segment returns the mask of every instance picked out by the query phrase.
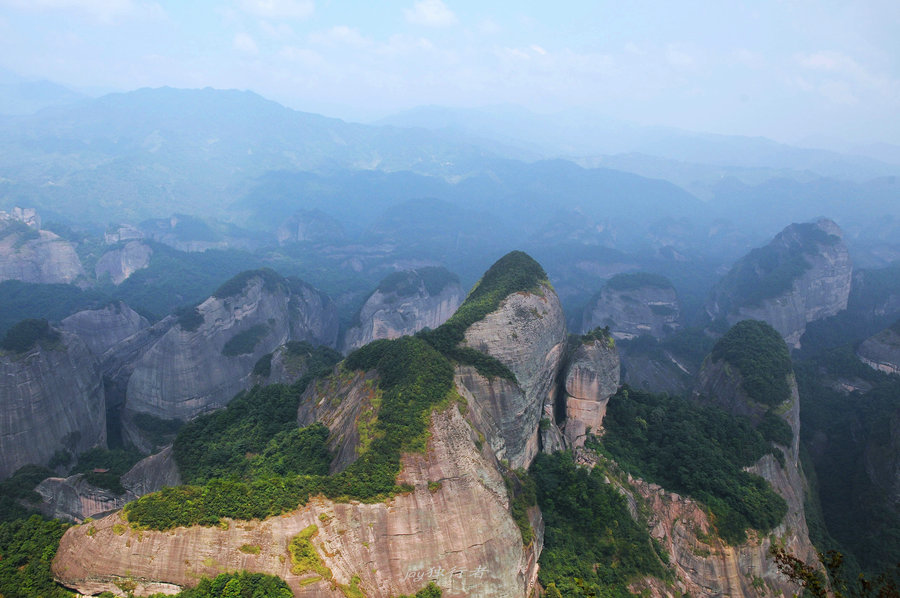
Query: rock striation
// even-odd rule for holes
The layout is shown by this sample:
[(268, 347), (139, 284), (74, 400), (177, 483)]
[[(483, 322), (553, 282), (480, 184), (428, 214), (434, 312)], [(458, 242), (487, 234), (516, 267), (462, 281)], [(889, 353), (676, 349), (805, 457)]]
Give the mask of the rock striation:
[(580, 338), (568, 358), (564, 375), (565, 385), (565, 401), (566, 417), (564, 430), (565, 438), (571, 446), (582, 446), (588, 433), (598, 433), (601, 429), (609, 399), (618, 389), (620, 378), (620, 366), (618, 352), (611, 336), (596, 334)]
[[(188, 420), (203, 412), (224, 406), (238, 392), (252, 384), (252, 370), (259, 359), (287, 341), (294, 340), (335, 346), (338, 325), (335, 307), (328, 297), (297, 279), (284, 279), (269, 269), (240, 274), (196, 308), (196, 312), (174, 320), (159, 337), (136, 349), (139, 354), (127, 383), (125, 405), (126, 419), (140, 412), (164, 419)], [(130, 366), (111, 359), (121, 372)], [(142, 343), (125, 343), (131, 350)]]
[(108, 277), (113, 284), (119, 285), (136, 272), (149, 266), (153, 251), (149, 245), (139, 240), (129, 240), (118, 246), (109, 250), (100, 257), (95, 266), (95, 275), (98, 281)]
[(346, 331), (341, 349), (346, 353), (379, 339), (391, 339), (413, 334), (424, 328), (436, 328), (445, 322), (457, 309), (465, 297), (457, 277), (443, 268), (430, 267), (394, 273), (382, 281), (379, 286), (366, 300), (358, 315), (358, 323)]
[(676, 292), (670, 281), (662, 276), (646, 273), (618, 274), (611, 278), (601, 290), (584, 309), (582, 319), (581, 332), (586, 333), (598, 327), (608, 327), (615, 339), (628, 339), (643, 335), (649, 335), (659, 338), (680, 329), (681, 310)]
[(84, 269), (72, 243), (49, 231), (39, 229), (39, 220), (27, 218), (0, 212), (0, 280), (18, 280), (34, 283), (72, 283), (84, 277)]
[(800, 338), (805, 331), (807, 323), (834, 315), (846, 308), (851, 289), (852, 267), (848, 251), (839, 228), (832, 220), (823, 219), (814, 223), (792, 224), (779, 233), (767, 246), (753, 250), (739, 261), (716, 287), (706, 305), (706, 311), (712, 320), (723, 319), (730, 325), (742, 320), (751, 319), (766, 321), (781, 334), (789, 346), (799, 348)]
[[(178, 533), (131, 530), (119, 512), (65, 532), (53, 564), (53, 573), (61, 583), (86, 595), (115, 590), (128, 577), (137, 583), (136, 596), (159, 591), (175, 593), (179, 588), (193, 586), (201, 575), (212, 577), (224, 571), (262, 572), (283, 577), (296, 595), (311, 598), (339, 598), (344, 593), (325, 580), (316, 581), (293, 573), (288, 547), (292, 538), (311, 525), (319, 527), (312, 543), (338, 583), (349, 585), (353, 576), (359, 576), (359, 587), (368, 598), (381, 598), (414, 593), (432, 579), (440, 585), (446, 598), (529, 596), (534, 586), (541, 535), (529, 549), (523, 548), (520, 533), (509, 512), (505, 485), (492, 456), (476, 449), (477, 434), (453, 407), (433, 415), (427, 453), (404, 456), (400, 481), (415, 489), (378, 504), (336, 503), (318, 497), (297, 511), (262, 521), (233, 521), (228, 526), (179, 528)], [(259, 548), (259, 552), (243, 550), (247, 546)]]
[(482, 431), (495, 454), (514, 468), (528, 467), (540, 449), (539, 430), (541, 419), (545, 418), (554, 427), (557, 382), (565, 360), (567, 333), (564, 315), (557, 295), (548, 283), (541, 283), (534, 292), (516, 292), (503, 299), (498, 309), (471, 325), (466, 331), (462, 344), (495, 358), (513, 373), (515, 382), (499, 377), (488, 379), (471, 366), (457, 366), (456, 383), (469, 405), (473, 422)]
[(858, 348), (857, 355), (862, 361), (871, 367), (889, 374), (900, 375), (900, 321), (892, 326), (865, 340)]
[(112, 347), (127, 338), (150, 326), (149, 321), (120, 301), (116, 301), (100, 309), (80, 311), (62, 320), (60, 324), (61, 328), (79, 336), (85, 343), (94, 355), (99, 357)]
[(75, 335), (64, 331), (54, 331), (55, 340), (41, 339), (22, 352), (0, 350), (0, 479), (6, 478), (21, 466), (28, 464), (46, 464), (56, 451), (64, 449), (76, 454), (94, 447), (106, 447), (106, 409), (103, 383), (96, 361), (85, 343)]

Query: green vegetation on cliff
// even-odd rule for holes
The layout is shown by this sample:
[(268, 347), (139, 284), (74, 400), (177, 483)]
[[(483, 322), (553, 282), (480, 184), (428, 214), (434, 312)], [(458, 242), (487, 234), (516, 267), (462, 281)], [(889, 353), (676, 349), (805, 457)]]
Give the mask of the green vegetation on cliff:
[(376, 341), (349, 355), (344, 366), (352, 370), (377, 370), (382, 398), (369, 449), (345, 470), (333, 476), (327, 476), (329, 458), (324, 448), (327, 432), (320, 423), (297, 431), (296, 414), (300, 396), (313, 377), (312, 371), (292, 387), (281, 385), (258, 387), (232, 401), (225, 409), (186, 424), (175, 441), (175, 455), (185, 482), (198, 485), (167, 488), (134, 501), (124, 508), (127, 516), (134, 525), (161, 530), (190, 525), (216, 525), (224, 516), (239, 519), (261, 519), (294, 509), (308, 500), (309, 496), (320, 493), (337, 500), (378, 501), (408, 488), (397, 486), (401, 453), (424, 451), (431, 411), (446, 399), (452, 388), (453, 368), (447, 360), (421, 339), (406, 337), (392, 341)]
[(236, 275), (218, 287), (213, 294), (214, 297), (220, 299), (227, 299), (241, 294), (249, 281), (254, 278), (260, 278), (263, 282), (263, 288), (269, 291), (274, 291), (284, 284), (285, 280), (280, 274), (269, 268), (260, 268), (260, 269), (244, 271)]
[(120, 495), (125, 493), (125, 489), (121, 484), (121, 476), (131, 469), (144, 455), (134, 449), (105, 449), (97, 447), (79, 455), (77, 465), (70, 471), (69, 475), (81, 473), (87, 482), (97, 487), (106, 489)]
[(786, 346), (780, 334), (766, 322), (751, 320), (744, 320), (734, 325), (714, 346), (710, 356), (713, 361), (723, 360), (739, 370), (741, 377), (741, 386), (750, 399), (762, 404), (774, 407), (789, 399), (791, 392), (788, 383), (788, 376), (792, 371), (791, 359)]
[(265, 336), (269, 332), (269, 328), (264, 324), (256, 324), (250, 328), (234, 335), (225, 343), (222, 350), (222, 354), (227, 357), (232, 357), (247, 354), (252, 354), (256, 346)]
[(636, 522), (629, 512), (625, 498), (611, 485), (607, 483), (600, 468), (588, 469), (576, 466), (571, 453), (538, 454), (529, 472), (537, 488), (537, 498), (545, 523), (544, 547), (540, 557), (539, 582), (546, 588), (552, 583), (562, 597), (631, 597), (627, 585), (636, 579), (648, 575), (666, 579), (668, 574), (663, 562), (667, 558), (649, 536), (646, 525)]
[(57, 520), (46, 520), (36, 515), (29, 518), (0, 523), (0, 596), (7, 598), (70, 598), (74, 595), (60, 587), (53, 581), (50, 566), (58, 548), (60, 540), (68, 525)]
[(593, 445), (610, 456), (625, 470), (646, 480), (657, 483), (669, 490), (689, 495), (707, 505), (712, 513), (713, 522), (722, 538), (735, 545), (745, 540), (747, 527), (766, 532), (779, 524), (787, 512), (787, 504), (762, 477), (743, 471), (771, 450), (769, 445), (748, 420), (731, 416), (717, 407), (704, 406), (665, 395), (656, 395), (625, 387), (610, 399), (604, 423), (606, 430), (602, 440)]
[[(41, 481), (53, 475), (52, 470), (34, 465), (26, 465), (17, 470), (12, 476), (0, 483), (0, 522), (9, 522), (18, 519), (26, 518), (34, 512), (41, 501), (41, 496), (33, 490)], [(28, 504), (34, 505), (29, 509)]]
[(44, 341), (52, 343), (60, 339), (59, 332), (51, 328), (46, 319), (25, 319), (11, 327), (0, 341), (0, 349), (21, 353), (30, 350), (37, 342)]
[(459, 363), (473, 366), (483, 375), (490, 378), (496, 376), (515, 381), (515, 377), (510, 370), (496, 359), (472, 348), (458, 346), (464, 339), (466, 330), (473, 324), (483, 319), (490, 313), (497, 310), (506, 297), (517, 292), (527, 293), (539, 291), (541, 284), (548, 284), (546, 273), (540, 265), (523, 251), (512, 251), (493, 264), (470, 292), (467, 298), (453, 316), (435, 330), (419, 332), (417, 336), (425, 340), (442, 354)]

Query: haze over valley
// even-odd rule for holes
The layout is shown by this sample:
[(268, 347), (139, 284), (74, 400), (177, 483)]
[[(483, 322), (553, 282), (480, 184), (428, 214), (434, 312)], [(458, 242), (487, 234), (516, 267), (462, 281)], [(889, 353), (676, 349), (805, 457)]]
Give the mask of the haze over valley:
[(900, 56), (895, 35), (900, 13), (890, 2), (851, 7), (789, 2), (711, 7), (579, 4), (557, 7), (420, 0), (355, 7), (313, 0), (240, 1), (186, 6), (137, 0), (27, 3), (0, 0), (0, 494), (0, 596), (507, 597), (833, 595), (844, 583), (854, 596), (867, 584), (889, 596), (900, 585)]

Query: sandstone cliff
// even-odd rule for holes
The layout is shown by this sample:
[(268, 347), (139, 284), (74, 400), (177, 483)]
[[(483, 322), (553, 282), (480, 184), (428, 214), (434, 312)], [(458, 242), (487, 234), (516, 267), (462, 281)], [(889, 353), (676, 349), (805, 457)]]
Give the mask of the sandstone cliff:
[(72, 244), (68, 241), (49, 231), (36, 229), (4, 213), (0, 213), (0, 281), (12, 279), (35, 283), (72, 283), (85, 276), (83, 267)]
[(528, 467), (539, 450), (539, 425), (542, 418), (549, 419), (549, 426), (555, 427), (554, 419), (557, 383), (565, 358), (567, 334), (564, 316), (556, 292), (547, 284), (543, 282), (535, 292), (516, 292), (503, 299), (498, 309), (473, 324), (466, 330), (463, 344), (495, 358), (509, 369), (515, 377), (515, 382), (499, 377), (488, 379), (471, 366), (458, 366), (455, 381), (469, 404), (472, 420), (482, 432), (498, 458), (507, 460), (511, 468)]
[(85, 594), (116, 590), (116, 581), (135, 580), (137, 596), (159, 591), (174, 593), (178, 588), (194, 585), (200, 576), (213, 576), (224, 571), (246, 570), (270, 573), (286, 580), (297, 597), (339, 597), (344, 594), (330, 583), (293, 574), (288, 546), (292, 538), (311, 525), (319, 526), (313, 544), (338, 583), (350, 584), (352, 575), (360, 576), (359, 587), (368, 598), (386, 598), (402, 593), (413, 593), (434, 578), (447, 598), (528, 596), (533, 588), (540, 537), (529, 553), (522, 546), (520, 533), (509, 512), (505, 486), (491, 455), (485, 455), (476, 448), (477, 435), (454, 407), (433, 415), (427, 454), (404, 456), (400, 481), (412, 485), (414, 491), (377, 504), (335, 503), (318, 497), (299, 510), (263, 521), (231, 521), (227, 529), (202, 527), (180, 528), (175, 533), (131, 530), (118, 513), (66, 531), (52, 567), (58, 581)]
[(80, 523), (89, 517), (95, 518), (103, 516), (120, 509), (127, 503), (136, 498), (169, 486), (181, 485), (181, 478), (173, 457), (171, 446), (158, 453), (145, 458), (121, 477), (121, 483), (126, 492), (122, 495), (91, 485), (81, 473), (65, 478), (50, 477), (41, 482), (35, 489), (42, 499), (41, 510), (46, 516)]
[(118, 301), (99, 309), (78, 312), (62, 320), (60, 327), (79, 336), (85, 343), (94, 355), (99, 357), (116, 344), (146, 328), (150, 325), (146, 318), (140, 315), (122, 302)]
[(601, 333), (594, 334), (580, 339), (568, 359), (565, 372), (565, 398), (566, 418), (564, 430), (565, 436), (570, 445), (582, 446), (588, 433), (599, 433), (602, 427), (603, 419), (610, 396), (617, 391), (620, 379), (620, 367), (618, 354), (612, 337)]
[(0, 350), (0, 479), (5, 478), (21, 466), (28, 464), (45, 464), (57, 450), (64, 449), (76, 454), (106, 444), (106, 409), (102, 379), (96, 362), (87, 346), (75, 335), (63, 331), (52, 334), (53, 338), (39, 340), (22, 352)]
[(190, 419), (202, 412), (223, 406), (238, 392), (252, 384), (251, 371), (258, 360), (289, 340), (305, 340), (315, 344), (335, 345), (337, 331), (337, 318), (333, 303), (324, 295), (302, 282), (285, 280), (271, 271), (257, 271), (237, 276), (211, 297), (198, 306), (192, 320), (175, 321), (156, 341), (140, 350), (127, 384), (125, 407), (127, 418), (139, 412), (165, 419)]
[(582, 319), (581, 331), (585, 333), (598, 327), (607, 327), (616, 339), (626, 339), (642, 335), (661, 337), (677, 330), (680, 326), (680, 305), (674, 288), (670, 282), (662, 276), (645, 273), (618, 274), (610, 279), (593, 300), (585, 307)]
[(326, 243), (333, 243), (340, 242), (344, 237), (344, 231), (340, 221), (319, 210), (300, 210), (285, 220), (276, 231), (276, 237), (280, 245), (301, 242)]
[(358, 316), (359, 323), (346, 330), (342, 347), (345, 353), (379, 339), (391, 339), (413, 334), (424, 328), (437, 328), (452, 315), (463, 301), (464, 295), (457, 277), (442, 268), (431, 267), (421, 269), (395, 273), (386, 278), (365, 302)]
[(121, 245), (106, 252), (100, 257), (95, 266), (95, 275), (99, 281), (108, 276), (111, 282), (116, 285), (121, 284), (134, 273), (149, 266), (153, 252), (150, 246), (138, 240), (130, 240)]
[(859, 346), (857, 353), (860, 359), (872, 368), (891, 374), (900, 375), (900, 321), (891, 327), (867, 339)]
[(790, 346), (797, 348), (807, 323), (834, 315), (846, 308), (851, 286), (852, 268), (847, 248), (842, 239), (842, 233), (834, 222), (824, 219), (814, 223), (792, 224), (779, 233), (767, 246), (754, 250), (737, 262), (728, 274), (715, 288), (706, 306), (707, 313), (713, 319), (725, 319), (729, 325), (745, 319), (763, 320), (773, 326)]

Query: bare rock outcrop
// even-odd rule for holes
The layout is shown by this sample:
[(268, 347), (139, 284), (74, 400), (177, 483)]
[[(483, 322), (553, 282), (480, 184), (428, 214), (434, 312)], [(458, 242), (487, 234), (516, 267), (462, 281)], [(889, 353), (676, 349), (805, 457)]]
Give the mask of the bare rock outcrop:
[(566, 418), (564, 430), (567, 441), (574, 446), (582, 446), (588, 432), (598, 432), (601, 428), (609, 398), (617, 391), (620, 380), (620, 362), (613, 338), (600, 332), (580, 339), (568, 358), (565, 374), (565, 395)]
[(153, 251), (150, 246), (140, 240), (129, 240), (123, 244), (106, 252), (100, 257), (95, 266), (95, 275), (99, 281), (108, 276), (112, 284), (119, 285), (136, 272), (149, 266)]
[(22, 351), (0, 350), (0, 479), (7, 477), (20, 467), (27, 464), (45, 464), (57, 450), (65, 449), (72, 453), (79, 453), (94, 447), (106, 447), (106, 408), (103, 384), (98, 366), (91, 352), (82, 340), (71, 333), (49, 329), (48, 336), (35, 341), (30, 347)]
[(116, 344), (150, 326), (149, 321), (119, 300), (99, 309), (91, 310), (84, 310), (71, 315), (61, 321), (60, 327), (79, 336), (85, 343), (94, 355), (99, 357)]
[(391, 339), (413, 334), (424, 328), (437, 328), (455, 312), (465, 297), (457, 277), (443, 268), (429, 267), (395, 273), (384, 279), (363, 305), (358, 316), (359, 323), (346, 331), (342, 347), (345, 353), (379, 339)]
[(499, 308), (466, 329), (463, 344), (497, 359), (513, 373), (515, 382), (499, 377), (488, 379), (471, 366), (457, 367), (456, 384), (469, 404), (473, 421), (484, 434), (497, 458), (506, 459), (512, 468), (528, 467), (540, 449), (539, 424), (545, 414), (554, 414), (557, 383), (565, 358), (567, 333), (564, 315), (556, 293), (548, 284), (542, 283), (535, 292), (516, 292), (503, 299)]
[(338, 220), (319, 210), (300, 210), (285, 220), (276, 231), (277, 242), (282, 245), (301, 242), (324, 243), (333, 243), (341, 241), (344, 237), (343, 227)]
[(871, 367), (889, 374), (900, 375), (900, 321), (892, 326), (873, 336), (861, 343), (857, 351), (858, 358)]
[(729, 325), (745, 319), (765, 320), (781, 334), (789, 346), (798, 348), (807, 323), (834, 315), (846, 308), (851, 289), (852, 267), (848, 251), (838, 226), (830, 220), (823, 219), (814, 223), (792, 224), (779, 233), (767, 246), (756, 249), (737, 262), (725, 278), (718, 284), (706, 306), (707, 313), (713, 319), (724, 318)]
[(477, 436), (455, 407), (433, 415), (427, 453), (404, 456), (400, 482), (410, 484), (415, 490), (379, 504), (337, 503), (319, 497), (292, 513), (262, 521), (230, 521), (228, 527), (180, 527), (176, 533), (132, 530), (119, 513), (66, 531), (53, 564), (54, 575), (63, 584), (85, 594), (116, 590), (116, 584), (131, 578), (136, 584), (136, 596), (163, 590), (170, 593), (195, 584), (200, 576), (214, 576), (224, 571), (246, 570), (276, 575), (286, 580), (296, 596), (338, 598), (344, 594), (326, 580), (313, 581), (293, 573), (288, 546), (292, 538), (311, 525), (319, 527), (312, 543), (338, 583), (349, 584), (354, 575), (359, 577), (359, 588), (370, 598), (380, 598), (413, 593), (434, 578), (447, 598), (478, 597), (524, 597), (530, 595), (536, 581), (536, 554), (523, 548), (520, 533), (509, 513), (506, 489), (493, 459), (476, 449)]
[(34, 283), (72, 283), (85, 276), (84, 269), (72, 243), (49, 231), (39, 229), (39, 220), (29, 219), (25, 220), (5, 212), (0, 212), (0, 280), (18, 280)]
[(659, 338), (680, 329), (680, 306), (675, 289), (665, 277), (647, 273), (618, 274), (611, 278), (585, 308), (583, 313), (581, 331), (586, 333), (598, 327), (608, 327), (615, 339), (629, 339), (636, 336), (649, 335)]
[(337, 333), (337, 319), (334, 305), (325, 295), (296, 279), (286, 280), (270, 270), (242, 273), (197, 307), (196, 312), (172, 323), (162, 335), (148, 346), (142, 347), (127, 384), (125, 407), (126, 418), (140, 412), (164, 419), (190, 419), (203, 412), (223, 406), (238, 392), (251, 384), (253, 367), (260, 358), (291, 339), (334, 346)]

